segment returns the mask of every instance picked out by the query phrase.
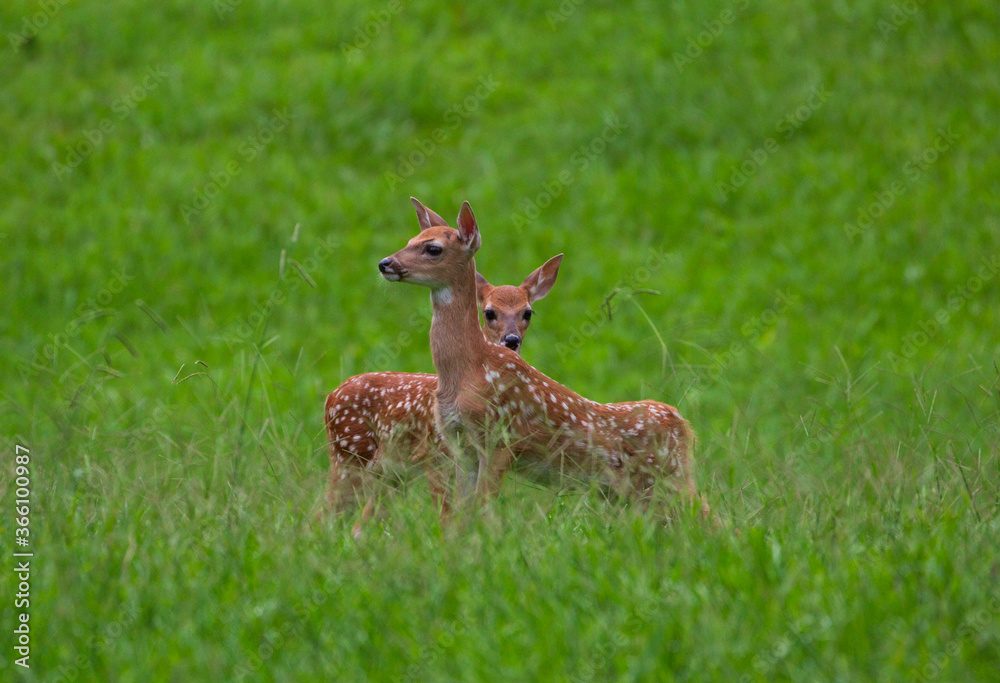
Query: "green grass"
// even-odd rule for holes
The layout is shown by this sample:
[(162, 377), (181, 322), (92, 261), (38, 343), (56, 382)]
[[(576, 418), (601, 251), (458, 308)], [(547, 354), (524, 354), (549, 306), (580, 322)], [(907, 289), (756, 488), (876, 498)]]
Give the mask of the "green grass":
[[(1000, 668), (999, 276), (990, 270), (999, 248), (1000, 21), (991, 2), (923, 3), (910, 15), (878, 3), (463, 3), (406, 2), (366, 8), (357, 3), (241, 2), (97, 3), (4, 3), (0, 60), (0, 236), (4, 313), (0, 318), (0, 432), (11, 473), (15, 443), (31, 449), (31, 671), (21, 670), (5, 634), (0, 669), (28, 680), (928, 680), (987, 680)], [(478, 267), (494, 283), (516, 283), (554, 253), (566, 254), (554, 292), (540, 303), (523, 354), (537, 368), (596, 401), (656, 398), (677, 405), (699, 433), (698, 482), (716, 513), (740, 534), (684, 518), (668, 528), (588, 488), (543, 489), (510, 477), (490, 519), (441, 530), (419, 476), (384, 495), (382, 520), (360, 544), (348, 538), (353, 516), (309, 526), (322, 498), (327, 462), (320, 407), (327, 392), (357, 371), (431, 371), (426, 291), (381, 283), (374, 265), (417, 231), (410, 194), (450, 219), (468, 198), (483, 229)], [(14, 478), (0, 476), (0, 540), (14, 547)], [(0, 624), (7, 635), (15, 623), (13, 559), (0, 570)], [(9, 39), (37, 14), (46, 24), (16, 50)]]

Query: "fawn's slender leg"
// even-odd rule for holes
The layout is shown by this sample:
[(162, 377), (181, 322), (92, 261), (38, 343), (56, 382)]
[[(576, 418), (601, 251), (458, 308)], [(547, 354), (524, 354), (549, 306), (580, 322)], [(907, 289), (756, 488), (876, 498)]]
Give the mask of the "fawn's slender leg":
[(355, 539), (361, 539), (363, 527), (367, 525), (374, 513), (375, 507), (375, 500), (374, 495), (370, 495), (362, 510), (361, 518), (355, 524), (352, 530), (352, 534)]
[(485, 465), (485, 471), (481, 473), (477, 495), (484, 502), (496, 496), (499, 491), (504, 476), (511, 466), (515, 457), (511, 449), (505, 446), (500, 446), (492, 451)]
[(331, 464), (326, 497), (327, 511), (338, 514), (358, 504), (366, 488), (367, 480), (366, 469), (350, 465), (342, 460), (334, 459)]

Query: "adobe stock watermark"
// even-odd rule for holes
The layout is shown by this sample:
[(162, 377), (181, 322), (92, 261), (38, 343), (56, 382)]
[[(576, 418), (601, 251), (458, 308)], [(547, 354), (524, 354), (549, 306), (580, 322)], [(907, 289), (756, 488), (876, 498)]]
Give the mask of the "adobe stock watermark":
[(454, 647), (456, 643), (461, 642), (466, 633), (465, 624), (469, 619), (463, 615), (456, 619), (447, 623), (428, 638), (423, 638), (415, 644), (418, 648), (416, 660), (408, 666), (401, 679), (402, 683), (417, 682), (427, 680), (426, 670), (431, 666), (441, 657), (443, 652)]
[(760, 146), (746, 151), (744, 160), (731, 166), (728, 179), (716, 183), (716, 188), (724, 201), (743, 186), (760, 171), (770, 158), (778, 152), (783, 141), (789, 141), (798, 131), (828, 100), (830, 93), (820, 84), (811, 88), (804, 102), (778, 120), (775, 125), (775, 136), (766, 138)]
[(390, 0), (383, 9), (370, 11), (369, 20), (362, 26), (356, 27), (354, 31), (354, 38), (349, 42), (343, 40), (340, 44), (340, 50), (344, 58), (351, 63), (359, 63), (362, 57), (362, 51), (368, 47), (403, 9), (401, 0)]
[(726, 27), (734, 23), (739, 16), (745, 11), (750, 4), (749, 0), (734, 0), (731, 8), (724, 9), (714, 19), (701, 22), (705, 29), (687, 38), (685, 49), (681, 52), (674, 52), (672, 58), (678, 72), (682, 72), (685, 67), (701, 57), (704, 53), (724, 31)]
[[(587, 657), (577, 662), (569, 680), (575, 683), (596, 680), (607, 680), (612, 659), (618, 650), (634, 642), (639, 635), (646, 630), (651, 617), (655, 613), (650, 603), (642, 602), (637, 605), (636, 611), (621, 628), (597, 644), (591, 651)], [(662, 648), (675, 652), (680, 651), (680, 643), (672, 640), (661, 644)]]
[(15, 51), (19, 50), (38, 36), (40, 31), (54, 18), (70, 0), (40, 0), (37, 4), (38, 10), (32, 14), (22, 17), (21, 28), (18, 33), (8, 32), (8, 39)]
[(558, 25), (565, 22), (576, 13), (579, 7), (583, 4), (584, 0), (562, 0), (556, 10), (548, 10), (545, 15), (551, 30), (555, 31)]
[(87, 158), (101, 147), (123, 121), (153, 92), (168, 78), (169, 74), (162, 66), (152, 66), (147, 69), (141, 82), (113, 100), (111, 107), (114, 117), (106, 117), (100, 120), (95, 128), (84, 130), (81, 135), (82, 139), (73, 144), (65, 146), (65, 154), (62, 161), (52, 161), (52, 170), (60, 181), (71, 174)]
[(938, 127), (936, 136), (931, 144), (912, 154), (902, 167), (903, 180), (893, 180), (882, 189), (873, 193), (871, 202), (858, 208), (856, 222), (844, 224), (843, 229), (851, 244), (857, 238), (862, 236), (873, 227), (876, 221), (886, 214), (896, 201), (906, 193), (909, 186), (918, 181), (934, 164), (938, 162), (944, 153), (950, 150), (959, 139), (959, 135), (949, 127)]
[(92, 655), (97, 651), (105, 652), (113, 646), (115, 642), (135, 624), (141, 615), (139, 608), (134, 605), (129, 605), (121, 610), (118, 618), (107, 622), (103, 622), (99, 630), (88, 635), (82, 643), (76, 645), (87, 654), (80, 654), (69, 664), (60, 665), (53, 670), (51, 681), (60, 683), (64, 681), (69, 682), (87, 679), (86, 674), (93, 672), (92, 665)]
[(213, 8), (216, 13), (217, 18), (222, 19), (234, 11), (243, 4), (243, 0), (213, 0)]
[[(328, 592), (316, 588), (310, 595), (300, 598), (292, 609), (292, 616), (284, 620), (279, 626), (267, 628), (256, 648), (251, 651), (246, 651), (246, 660), (233, 668), (231, 680), (242, 681), (248, 679), (258, 681), (261, 677), (261, 671), (276, 652), (289, 642), (301, 640), (309, 636), (305, 625), (315, 612), (325, 605), (329, 598)], [(253, 618), (248, 614), (248, 621)]]
[(943, 650), (930, 657), (929, 661), (919, 669), (912, 672), (910, 680), (927, 683), (938, 679), (947, 667), (950, 660), (960, 655), (964, 644), (969, 641), (970, 646), (976, 646), (971, 641), (989, 628), (995, 633), (997, 626), (993, 624), (994, 620), (1000, 613), (1000, 594), (994, 593), (989, 595), (985, 606), (963, 620), (953, 638), (946, 643)]
[(231, 158), (222, 166), (209, 172), (209, 180), (193, 191), (190, 201), (181, 204), (180, 211), (185, 223), (190, 224), (192, 219), (203, 213), (233, 180), (242, 173), (245, 164), (253, 162), (276, 138), (276, 134), (285, 129), (289, 122), (288, 107), (279, 110), (274, 108), (271, 118), (253, 133), (245, 137), (238, 145), (236, 151), (239, 158)]
[(888, 18), (881, 18), (876, 22), (876, 26), (880, 33), (883, 39), (896, 32), (903, 26), (913, 19), (917, 15), (924, 0), (904, 0), (903, 2), (895, 3), (891, 6), (891, 12)]
[(614, 292), (620, 291), (627, 295), (631, 295), (648, 283), (665, 264), (675, 259), (676, 255), (662, 250), (658, 247), (654, 247), (641, 266), (633, 270), (627, 278), (619, 279), (604, 298), (604, 303), (588, 313), (585, 320), (570, 331), (555, 348), (561, 361), (566, 361), (568, 357), (576, 355), (583, 346), (586, 339), (595, 335), (602, 326), (608, 323), (616, 309), (626, 297), (616, 297), (609, 299)]
[(729, 367), (739, 358), (767, 331), (773, 328), (781, 318), (801, 304), (801, 297), (787, 289), (778, 289), (771, 305), (761, 313), (746, 318), (740, 326), (739, 331), (740, 336), (725, 349), (714, 353), (704, 373), (705, 378), (712, 382), (718, 381)]
[(381, 341), (368, 352), (366, 366), (378, 371), (391, 369), (391, 365), (401, 354), (404, 349), (409, 347), (414, 340), (412, 329), (424, 330), (424, 338), (432, 317), (431, 311), (423, 306), (412, 313), (399, 333), (390, 341)]
[(551, 179), (543, 183), (539, 192), (533, 197), (523, 197), (521, 201), (522, 209), (513, 215), (512, 219), (515, 229), (522, 235), (526, 226), (537, 219), (546, 208), (594, 162), (605, 153), (609, 144), (616, 140), (628, 126), (615, 113), (609, 113), (604, 118), (605, 126), (601, 133), (575, 149), (571, 155), (568, 164)]
[(108, 284), (99, 291), (97, 295), (89, 298), (79, 304), (76, 309), (76, 316), (68, 322), (60, 332), (48, 336), (50, 342), (36, 349), (30, 361), (20, 363), (18, 369), (22, 380), (31, 380), (41, 371), (53, 371), (56, 366), (59, 349), (68, 345), (71, 340), (79, 335), (84, 325), (97, 318), (115, 314), (108, 307), (117, 295), (123, 291), (128, 283), (135, 279), (135, 274), (126, 272), (125, 268), (118, 268), (113, 274)]
[(12, 554), (14, 565), (12, 572), (16, 580), (16, 592), (14, 596), (13, 604), (18, 613), (13, 633), (15, 639), (14, 650), (19, 656), (14, 663), (24, 668), (30, 668), (31, 646), (30, 602), (31, 596), (31, 562), (34, 555), (34, 547), (31, 540), (32, 480), (31, 456), (29, 448), (20, 444), (15, 444), (10, 483), (14, 485), (14, 517), (13, 550)]
[(304, 283), (315, 286), (308, 272), (314, 271), (333, 254), (339, 243), (337, 236), (332, 233), (321, 240), (311, 253), (301, 264), (295, 263), (302, 277), (293, 277), (287, 285), (280, 281), (272, 289), (268, 295), (258, 300), (254, 306), (252, 312), (232, 323), (223, 334), (223, 339), (231, 352), (236, 345), (246, 344), (251, 341), (258, 327), (280, 306), (287, 300), (288, 295), (294, 292)]
[(477, 111), (483, 102), (502, 85), (491, 75), (479, 79), (478, 84), (473, 93), (466, 97), (460, 102), (450, 106), (444, 116), (444, 124), (434, 129), (428, 137), (415, 140), (409, 151), (398, 155), (395, 171), (387, 171), (384, 176), (390, 190), (392, 190), (410, 176), (431, 157), (436, 153), (440, 145), (446, 141), (452, 132), (457, 129)]
[[(835, 621), (828, 616), (813, 620), (807, 616), (795, 619), (789, 626), (787, 631), (773, 640), (766, 646), (759, 648), (751, 659), (750, 664), (752, 671), (748, 671), (740, 676), (737, 683), (751, 683), (761, 680), (773, 680), (780, 677), (784, 670), (779, 666), (796, 645), (811, 649), (817, 641), (824, 641), (829, 637), (827, 634)], [(835, 608), (837, 612), (836, 616), (840, 616), (841, 609)]]
[(958, 313), (982, 290), (986, 283), (992, 280), (1000, 270), (1000, 259), (993, 255), (989, 260), (982, 258), (977, 273), (958, 286), (949, 291), (946, 304), (938, 309), (932, 316), (920, 322), (903, 337), (899, 353), (888, 352), (885, 357), (894, 372), (900, 372), (905, 368), (906, 362), (915, 357), (919, 350), (928, 344), (939, 335), (948, 324), (953, 316)]

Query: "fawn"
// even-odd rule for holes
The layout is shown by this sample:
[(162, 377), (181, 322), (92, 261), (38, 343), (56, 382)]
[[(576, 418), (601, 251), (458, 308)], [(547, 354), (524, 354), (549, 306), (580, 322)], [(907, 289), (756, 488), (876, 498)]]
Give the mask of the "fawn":
[[(617, 492), (647, 504), (658, 482), (679, 490), (683, 496), (697, 502), (692, 453), (693, 432), (674, 407), (655, 401), (603, 404), (590, 401), (536, 370), (510, 349), (488, 343), (479, 330), (476, 303), (476, 272), (474, 258), (482, 239), (469, 203), (464, 201), (458, 217), (458, 230), (420, 220), (420, 232), (404, 248), (377, 264), (388, 281), (412, 283), (430, 288), (433, 311), (430, 338), (432, 357), (438, 376), (434, 407), (436, 423), (459, 468), (470, 474), (459, 478), (460, 493), (467, 497), (473, 489), (481, 499), (492, 495), (515, 459), (557, 466), (564, 472), (599, 478)], [(499, 426), (502, 442), (490, 437), (490, 432)], [(708, 505), (702, 504), (702, 514), (708, 516)]]
[[(439, 452), (444, 449), (433, 423), (433, 404), (437, 386), (437, 377), (431, 374), (388, 372), (360, 374), (350, 378), (327, 396), (324, 409), (331, 461), (326, 497), (327, 509), (339, 512), (355, 501), (374, 471), (379, 470), (384, 458), (391, 453), (407, 453), (411, 462), (423, 461), (431, 448)], [(516, 352), (520, 349), (532, 316), (531, 304), (547, 295), (555, 282), (563, 256), (559, 254), (528, 275), (520, 286), (503, 285), (494, 287), (480, 274), (476, 272), (476, 295), (484, 314), (485, 324), (480, 337)], [(421, 227), (448, 226), (445, 220), (413, 199)], [(444, 487), (438, 470), (427, 468), (428, 479), (439, 508), (446, 508)], [(358, 537), (363, 525), (373, 514), (374, 502), (370, 497), (353, 532)]]

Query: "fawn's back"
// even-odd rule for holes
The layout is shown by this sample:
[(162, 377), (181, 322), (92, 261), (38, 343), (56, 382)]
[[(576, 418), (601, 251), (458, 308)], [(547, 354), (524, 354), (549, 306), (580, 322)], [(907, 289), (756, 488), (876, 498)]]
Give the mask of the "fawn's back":
[(569, 475), (598, 476), (621, 492), (647, 492), (658, 480), (681, 477), (680, 486), (686, 493), (694, 494), (694, 482), (689, 461), (692, 435), (689, 425), (672, 406), (652, 400), (604, 404), (589, 400), (548, 377), (514, 354), (497, 349), (489, 355), (477, 380), (468, 384), (468, 394), (463, 392), (459, 400), (460, 409), (473, 421), (499, 429), (499, 436), (514, 458), (554, 468)]

